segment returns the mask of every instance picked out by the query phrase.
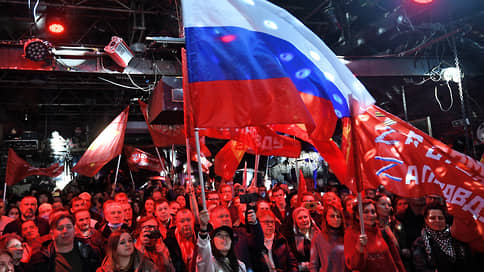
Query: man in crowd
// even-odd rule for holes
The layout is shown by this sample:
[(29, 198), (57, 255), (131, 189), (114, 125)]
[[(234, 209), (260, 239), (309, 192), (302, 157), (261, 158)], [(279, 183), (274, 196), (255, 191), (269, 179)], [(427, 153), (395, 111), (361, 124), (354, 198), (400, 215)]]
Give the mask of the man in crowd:
[(175, 267), (176, 271), (191, 271), (196, 265), (192, 262), (196, 261), (194, 257), (196, 241), (194, 229), (194, 215), (189, 209), (180, 209), (176, 215), (175, 220), (176, 227), (168, 231), (167, 237), (164, 241), (170, 252), (171, 259)]
[(272, 193), (272, 199), (273, 205), (271, 210), (281, 223), (283, 225), (287, 225), (291, 220), (291, 215), (292, 211), (288, 206), (287, 208), (287, 203), (285, 197), (286, 194), (284, 190), (279, 186), (277, 186), (273, 188)]
[(219, 189), (221, 200), (222, 205), (223, 205), (228, 208), (231, 218), (232, 222), (233, 222), (237, 221), (238, 217), (238, 211), (237, 206), (236, 208), (233, 201), (234, 195), (233, 190), (231, 185), (227, 184), (222, 184)]
[(49, 223), (45, 219), (41, 218), (35, 216), (35, 212), (37, 209), (37, 199), (32, 196), (25, 196), (21, 201), (19, 207), (21, 213), (18, 219), (13, 221), (9, 223), (5, 226), (4, 233), (16, 233), (21, 236), (21, 224), (28, 220), (33, 220), (38, 227), (40, 235), (44, 235), (49, 233)]
[(47, 222), (49, 219), (50, 213), (51, 213), (53, 209), (52, 204), (48, 203), (43, 203), (39, 206), (38, 211), (38, 216), (46, 220)]
[(66, 211), (62, 211), (54, 213), (50, 221), (51, 229), (52, 241), (48, 246), (42, 247), (41, 251), (33, 254), (26, 271), (35, 271), (44, 272), (49, 271), (64, 272), (72, 272), (95, 271), (100, 265), (100, 257), (99, 252), (75, 238), (74, 218)]
[(81, 241), (89, 245), (94, 248), (103, 249), (103, 238), (100, 232), (95, 229), (96, 228), (91, 227), (90, 223), (91, 219), (89, 210), (85, 209), (78, 209), (73, 215), (75, 222), (75, 237)]
[(102, 234), (103, 238), (106, 240), (112, 232), (123, 229), (127, 229), (127, 225), (124, 222), (124, 215), (123, 210), (121, 204), (118, 203), (112, 200), (109, 200), (104, 203), (103, 207), (103, 211), (105, 218), (105, 223), (101, 225), (97, 228)]

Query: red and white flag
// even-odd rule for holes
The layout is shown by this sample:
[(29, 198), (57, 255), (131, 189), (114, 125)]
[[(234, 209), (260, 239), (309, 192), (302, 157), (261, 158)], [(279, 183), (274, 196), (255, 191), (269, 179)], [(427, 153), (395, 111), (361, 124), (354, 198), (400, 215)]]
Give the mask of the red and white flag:
[(153, 171), (157, 172), (161, 172), (162, 168), (159, 159), (155, 156), (149, 153), (137, 148), (130, 146), (125, 145), (124, 148), (124, 153), (126, 156), (127, 163), (130, 170), (135, 171), (139, 171), (139, 169), (144, 169)]

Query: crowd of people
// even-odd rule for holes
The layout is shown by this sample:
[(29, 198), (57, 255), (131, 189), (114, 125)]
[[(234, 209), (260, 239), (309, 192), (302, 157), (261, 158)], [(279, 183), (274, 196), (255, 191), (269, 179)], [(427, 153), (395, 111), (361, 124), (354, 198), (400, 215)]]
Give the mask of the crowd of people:
[[(471, 251), (466, 244), (453, 238), (450, 228), (453, 218), (447, 214), (444, 198), (435, 195), (414, 199), (401, 198), (390, 193), (383, 188), (366, 190), (362, 201), (362, 219), (359, 214), (356, 196), (338, 187), (332, 187), (326, 192), (297, 192), (280, 183), (268, 189), (264, 186), (244, 188), (240, 184), (222, 183), (216, 191), (207, 190), (205, 194), (206, 209), (201, 198), (201, 190), (190, 185), (173, 187), (161, 182), (151, 181), (150, 186), (136, 192), (117, 192), (112, 198), (105, 192), (84, 192), (77, 194), (30, 192), (16, 202), (0, 203), (0, 271), (73, 271), (93, 271), (104, 272), (127, 271), (252, 271), (260, 272), (295, 271), (478, 271), (480, 253)], [(360, 219), (364, 227), (364, 235), (361, 230)]]

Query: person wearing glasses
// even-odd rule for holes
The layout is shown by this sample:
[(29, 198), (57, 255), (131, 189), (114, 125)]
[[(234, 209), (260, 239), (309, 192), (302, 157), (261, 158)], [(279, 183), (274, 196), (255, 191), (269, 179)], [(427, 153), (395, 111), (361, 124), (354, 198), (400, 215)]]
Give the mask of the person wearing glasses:
[(298, 266), (297, 261), (290, 249), (285, 237), (277, 231), (276, 224), (276, 218), (272, 211), (266, 208), (266, 210), (257, 210), (257, 217), (259, 220), (264, 236), (264, 246), (260, 249), (251, 251), (251, 252), (256, 263), (254, 265), (254, 271), (258, 272), (285, 271), (294, 272), (298, 271)]
[(0, 240), (0, 249), (5, 250), (10, 254), (12, 258), (12, 262), (16, 271), (24, 271), (25, 266), (28, 261), (30, 257), (25, 249), (25, 246), (21, 237), (14, 233), (10, 233), (2, 236)]
[(155, 217), (151, 216), (145, 216), (138, 221), (134, 236), (138, 238), (135, 243), (135, 248), (139, 251), (146, 257), (150, 259), (155, 265), (158, 271), (175, 271), (174, 267), (171, 261), (170, 254), (168, 249), (163, 242), (161, 234), (159, 230), (158, 222)]

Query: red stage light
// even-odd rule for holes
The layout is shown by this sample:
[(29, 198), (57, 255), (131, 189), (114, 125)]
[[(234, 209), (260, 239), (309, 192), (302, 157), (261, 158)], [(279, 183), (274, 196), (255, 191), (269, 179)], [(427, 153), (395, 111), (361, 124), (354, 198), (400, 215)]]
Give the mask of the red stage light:
[(429, 4), (433, 2), (433, 0), (414, 0), (412, 1), (418, 4)]
[(65, 28), (63, 24), (59, 23), (52, 23), (48, 25), (48, 30), (53, 34), (60, 34), (64, 32)]

